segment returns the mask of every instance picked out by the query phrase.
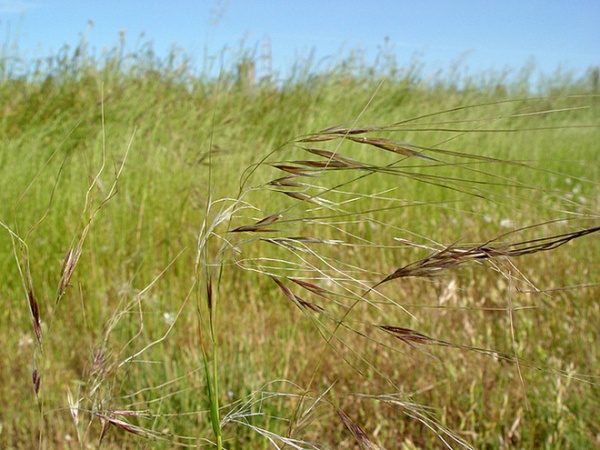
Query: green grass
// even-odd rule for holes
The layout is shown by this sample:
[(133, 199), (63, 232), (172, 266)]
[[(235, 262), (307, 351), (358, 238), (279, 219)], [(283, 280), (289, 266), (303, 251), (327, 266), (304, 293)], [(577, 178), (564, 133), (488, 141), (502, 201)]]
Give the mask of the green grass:
[(145, 46), (128, 55), (119, 47), (95, 60), (82, 43), (22, 76), (13, 72), (10, 58), (2, 59), (0, 89), (0, 240), (3, 308), (1, 316), (0, 439), (1, 448), (171, 448), (176, 445), (242, 448), (437, 448), (595, 448), (599, 441), (598, 293), (600, 170), (598, 155), (600, 104), (587, 80), (551, 79), (541, 96), (529, 96), (522, 82), (510, 84), (420, 81), (417, 69), (398, 70), (393, 64), (379, 76), (358, 60), (347, 60), (316, 76), (300, 69), (279, 86), (266, 82), (252, 87), (235, 78), (235, 63), (217, 79), (194, 74), (178, 58), (160, 60)]

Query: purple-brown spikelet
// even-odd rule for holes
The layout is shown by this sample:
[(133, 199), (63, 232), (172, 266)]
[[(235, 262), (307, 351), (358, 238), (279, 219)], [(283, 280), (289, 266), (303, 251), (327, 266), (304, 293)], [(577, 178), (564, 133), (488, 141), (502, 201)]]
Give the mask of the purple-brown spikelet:
[(259, 221), (254, 224), (242, 226), (238, 227), (230, 232), (273, 232), (279, 230), (271, 229), (267, 229), (267, 227), (279, 220), (281, 216), (277, 214), (276, 215), (272, 215), (265, 218)]
[(503, 257), (510, 258), (551, 250), (561, 246), (572, 240), (600, 231), (600, 227), (592, 227), (575, 232), (529, 240), (508, 244), (492, 245), (492, 241), (474, 246), (462, 246), (452, 245), (433, 253), (425, 258), (397, 269), (392, 273), (374, 285), (373, 289), (394, 279), (412, 277), (432, 277), (444, 270), (448, 270), (470, 261), (490, 260)]
[(32, 382), (34, 387), (34, 391), (36, 395), (38, 395), (40, 387), (41, 381), (41, 376), (35, 368), (32, 373)]
[(271, 277), (273, 280), (281, 289), (288, 298), (301, 309), (309, 309), (316, 312), (325, 312), (324, 308), (316, 304), (307, 301), (296, 295), (279, 280), (275, 277)]
[(368, 450), (383, 450), (383, 448), (373, 443), (366, 433), (362, 430), (360, 426), (353, 421), (347, 414), (342, 411), (338, 410), (337, 413), (341, 420), (344, 426), (350, 433), (354, 437), (361, 449)]
[(41, 346), (42, 340), (42, 334), (41, 323), (40, 319), (38, 302), (36, 300), (32, 288), (28, 288), (28, 297), (32, 319), (33, 328), (38, 342)]

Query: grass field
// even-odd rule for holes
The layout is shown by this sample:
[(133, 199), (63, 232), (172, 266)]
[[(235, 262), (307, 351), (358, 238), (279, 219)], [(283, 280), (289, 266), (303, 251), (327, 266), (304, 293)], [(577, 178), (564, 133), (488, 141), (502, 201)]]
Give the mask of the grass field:
[(233, 64), (217, 79), (192, 73), (180, 58), (160, 60), (145, 45), (130, 55), (117, 48), (96, 59), (83, 44), (23, 72), (16, 69), (19, 61), (5, 55), (0, 63), (0, 268), (3, 305), (0, 323), (0, 447), (9, 449), (214, 447), (221, 448), (467, 448), (582, 449), (600, 446), (599, 278), (600, 256), (600, 98), (592, 79), (549, 78), (534, 97), (525, 81), (422, 80), (417, 69), (391, 66), (376, 74), (358, 60), (346, 60), (317, 75), (301, 68), (280, 83), (249, 83)]

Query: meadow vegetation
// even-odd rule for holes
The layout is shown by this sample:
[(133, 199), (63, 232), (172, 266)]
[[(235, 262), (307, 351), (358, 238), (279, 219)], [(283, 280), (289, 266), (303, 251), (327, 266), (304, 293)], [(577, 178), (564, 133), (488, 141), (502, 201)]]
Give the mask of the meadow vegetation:
[(599, 335), (600, 199), (600, 99), (592, 78), (549, 77), (534, 96), (528, 77), (471, 80), (421, 77), (418, 67), (401, 68), (385, 56), (376, 71), (355, 55), (317, 72), (302, 63), (285, 79), (250, 82), (237, 70), (247, 58), (234, 59), (216, 77), (194, 72), (177, 52), (162, 60), (145, 44), (129, 52), (123, 44), (96, 58), (83, 43), (26, 69), (17, 57), (5, 52), (0, 61), (0, 262), (2, 306), (0, 314), (0, 447), (9, 449), (214, 447), (234, 449), (257, 448), (596, 448), (600, 443)]

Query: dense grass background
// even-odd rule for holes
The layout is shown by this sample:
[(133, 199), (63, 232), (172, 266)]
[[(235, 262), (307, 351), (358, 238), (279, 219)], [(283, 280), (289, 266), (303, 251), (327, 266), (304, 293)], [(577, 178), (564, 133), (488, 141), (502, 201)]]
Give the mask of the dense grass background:
[[(5, 55), (0, 63), (0, 201), (2, 286), (0, 400), (0, 447), (5, 448), (162, 448), (213, 445), (221, 432), (225, 448), (375, 448), (375, 444), (389, 448), (594, 448), (599, 444), (598, 273), (600, 243), (596, 234), (588, 234), (546, 253), (468, 261), (428, 277), (398, 278), (364, 293), (391, 273), (448, 246), (500, 246), (598, 227), (600, 106), (592, 79), (549, 78), (534, 97), (526, 79), (422, 80), (417, 68), (400, 69), (390, 60), (376, 72), (354, 57), (317, 74), (301, 64), (285, 81), (250, 83), (239, 69), (249, 62), (243, 55), (215, 79), (193, 73), (177, 55), (161, 61), (146, 45), (127, 55), (121, 46), (95, 59), (83, 43), (24, 71), (18, 60)], [(411, 144), (388, 149), (350, 140), (354, 137), (387, 139)], [(314, 149), (351, 158), (351, 167), (316, 154)], [(364, 129), (362, 134), (319, 132), (334, 126)], [(390, 334), (379, 326), (399, 327)], [(41, 341), (35, 336), (38, 316)], [(60, 284), (70, 284), (60, 296)]]

